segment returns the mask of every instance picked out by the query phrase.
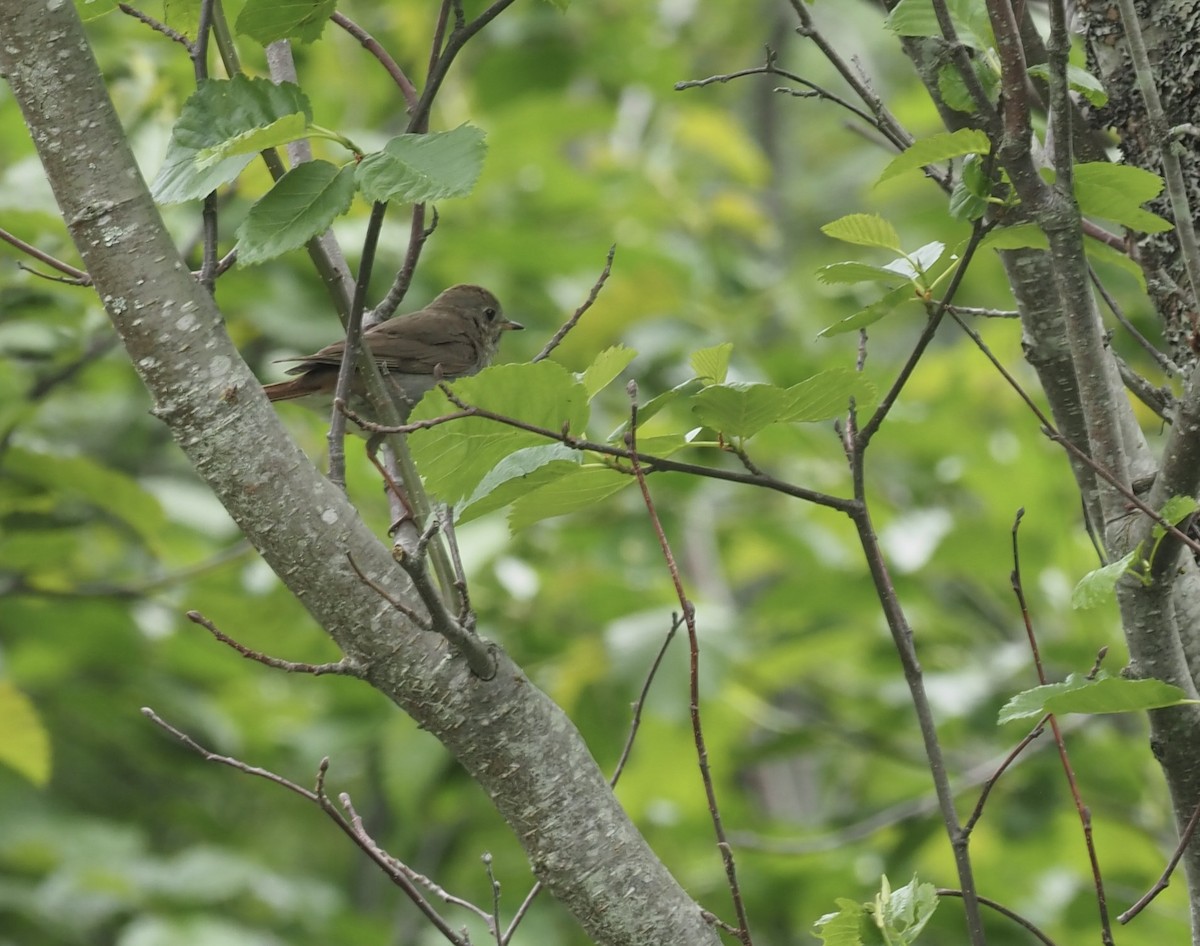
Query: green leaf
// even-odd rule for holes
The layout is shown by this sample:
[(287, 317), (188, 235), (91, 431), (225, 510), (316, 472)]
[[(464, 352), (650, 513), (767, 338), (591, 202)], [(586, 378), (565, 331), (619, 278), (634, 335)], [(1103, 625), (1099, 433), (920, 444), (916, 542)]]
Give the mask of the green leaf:
[(246, 131), (214, 146), (202, 149), (196, 156), (196, 167), (200, 170), (207, 170), (226, 158), (242, 155), (254, 155), (270, 148), (281, 146), (304, 137), (309, 126), (307, 117), (300, 113), (293, 113), (276, 120), (265, 127)]
[(412, 203), (466, 196), (472, 190), (482, 170), (486, 147), (483, 130), (465, 123), (452, 131), (428, 134), (405, 134), (392, 139), (381, 151), (364, 157), (357, 168), (357, 181), (366, 198), (374, 202), (398, 200)]
[(769, 384), (733, 382), (707, 387), (692, 398), (693, 412), (702, 423), (731, 438), (749, 438), (767, 425), (783, 420), (789, 408), (789, 392)]
[(787, 422), (814, 422), (832, 419), (846, 412), (850, 398), (854, 398), (857, 407), (861, 409), (874, 403), (877, 395), (875, 387), (860, 373), (848, 368), (826, 370), (787, 389), (788, 404), (781, 420)]
[(835, 902), (839, 909), (835, 912), (823, 915), (813, 924), (813, 933), (827, 946), (862, 946), (862, 922), (865, 911), (863, 904), (845, 898), (837, 898)]
[(893, 286), (902, 277), (892, 269), (854, 261), (843, 261), (824, 266), (817, 270), (816, 275), (817, 280), (824, 285), (847, 284), (856, 284), (866, 282), (878, 282)]
[[(1068, 85), (1071, 90), (1081, 94), (1095, 107), (1099, 108), (1107, 104), (1108, 96), (1106, 91), (1098, 80), (1092, 74), (1081, 68), (1072, 64), (1068, 64), (1067, 71), (1067, 79)], [(1048, 64), (1040, 63), (1028, 68), (1028, 74), (1032, 77), (1040, 79), (1048, 84), (1050, 76)]]
[(1078, 582), (1072, 593), (1071, 604), (1073, 609), (1088, 609), (1111, 600), (1115, 597), (1115, 587), (1118, 580), (1133, 566), (1141, 551), (1140, 546), (1119, 560), (1090, 572)]
[(37, 786), (44, 787), (49, 781), (51, 766), (51, 748), (48, 733), (33, 703), (7, 680), (0, 680), (0, 761)]
[(954, 219), (962, 221), (973, 221), (981, 218), (988, 209), (991, 183), (984, 171), (984, 161), (977, 156), (968, 156), (961, 165), (961, 173), (953, 188), (949, 203), (949, 211)]
[(579, 469), (581, 460), (578, 452), (560, 443), (548, 443), (519, 450), (501, 460), (480, 482), (470, 497), (457, 512), (457, 521), (463, 523), (505, 506), (547, 484)]
[(599, 464), (578, 467), (575, 472), (559, 477), (552, 482), (523, 496), (514, 503), (509, 515), (509, 527), (514, 533), (541, 520), (595, 507), (602, 500), (635, 482), (634, 477)]
[[(1161, 518), (1172, 525), (1177, 526), (1184, 520), (1193, 514), (1200, 506), (1196, 499), (1190, 496), (1176, 495), (1167, 500), (1159, 512)], [(1152, 527), (1152, 536), (1156, 539), (1166, 535), (1166, 529), (1161, 525), (1157, 523)]]
[[(943, 37), (931, 0), (900, 0), (885, 19), (885, 26), (900, 36)], [(971, 0), (949, 0), (946, 4), (958, 41), (977, 50), (983, 50), (992, 45), (990, 28), (983, 5)]]
[(1020, 224), (1014, 226), (998, 228), (991, 231), (980, 241), (980, 249), (1012, 250), (1028, 248), (1041, 249), (1048, 249), (1049, 245), (1046, 235), (1040, 228), (1033, 224)]
[(235, 28), (240, 34), (248, 36), (265, 46), (276, 41), (286, 39), (305, 44), (313, 42), (319, 38), (327, 21), (336, 8), (336, 0), (253, 0), (248, 0), (237, 18)]
[(352, 203), (355, 189), (353, 164), (341, 168), (324, 161), (311, 161), (292, 168), (251, 209), (237, 231), (238, 264), (242, 266), (252, 265), (277, 256), (301, 246), (313, 237), (325, 231), (335, 218), (346, 212)]
[(1134, 680), (1111, 677), (1101, 671), (1093, 681), (1074, 673), (1065, 682), (1037, 687), (1017, 694), (1001, 709), (999, 723), (1039, 717), (1049, 713), (1061, 716), (1070, 713), (1099, 714), (1135, 712), (1200, 702), (1189, 698), (1182, 689), (1155, 679)]
[(690, 358), (690, 364), (698, 379), (707, 383), (722, 384), (726, 378), (733, 345), (730, 341), (696, 351)]
[(307, 98), (297, 86), (289, 83), (276, 84), (261, 78), (252, 79), (240, 75), (228, 80), (205, 80), (186, 102), (173, 129), (166, 156), (152, 186), (153, 195), (159, 201), (170, 203), (200, 198), (234, 179), (252, 159), (252, 154), (234, 154), (213, 164), (206, 164), (201, 157), (254, 131), (266, 129), (286, 116), (297, 115), (311, 124), (312, 114)]
[[(515, 364), (490, 367), (473, 376), (459, 379), (450, 387), (467, 404), (559, 433), (565, 427), (573, 433), (583, 433), (588, 417), (587, 389), (562, 366), (547, 360), (532, 364)], [(468, 417), (409, 434), (409, 444), (414, 458), (432, 493), (453, 504), (472, 494), (492, 468), (509, 455), (527, 447), (548, 444), (544, 436), (481, 417)], [(439, 388), (429, 391), (412, 412), (411, 421), (434, 418), (455, 413), (459, 410)]]
[[(1163, 189), (1163, 181), (1159, 176), (1138, 167), (1101, 162), (1078, 164), (1074, 169), (1074, 193), (1081, 213), (1110, 220), (1137, 231), (1148, 233), (1163, 232), (1173, 229), (1173, 225), (1165, 219), (1142, 208), (1141, 204), (1156, 197)], [(1047, 178), (1053, 180), (1053, 171), (1046, 170)]]
[(889, 163), (880, 176), (877, 183), (881, 183), (905, 172), (972, 154), (987, 154), (990, 150), (990, 141), (984, 132), (973, 129), (965, 128), (954, 132), (937, 134), (918, 140)]
[(887, 264), (886, 268), (898, 274), (912, 282), (916, 282), (928, 273), (942, 257), (945, 251), (945, 244), (938, 241), (933, 241), (922, 246)]
[(602, 351), (579, 378), (587, 391), (589, 401), (607, 386), (636, 358), (637, 352), (622, 345), (617, 345)]
[(885, 942), (906, 946), (915, 942), (937, 908), (939, 901), (936, 888), (930, 883), (919, 883), (915, 875), (909, 884), (892, 891), (885, 875), (881, 884), (881, 892), (876, 898), (874, 916), (877, 925), (884, 933)]
[(856, 245), (880, 247), (901, 252), (900, 239), (892, 224), (878, 215), (855, 213), (840, 218), (820, 227), (821, 231), (832, 238)]
[(842, 320), (827, 327), (818, 333), (818, 337), (827, 337), (864, 328), (881, 319), (906, 302), (917, 300), (914, 290), (909, 283), (890, 292), (869, 306)]

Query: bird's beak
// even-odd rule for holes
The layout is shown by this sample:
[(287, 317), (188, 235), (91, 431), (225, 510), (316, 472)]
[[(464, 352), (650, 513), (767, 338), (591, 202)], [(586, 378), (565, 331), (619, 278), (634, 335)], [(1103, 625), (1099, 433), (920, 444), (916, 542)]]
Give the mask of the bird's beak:
[(505, 323), (501, 326), (501, 330), (504, 331), (523, 330), (525, 328), (523, 324), (510, 320), (506, 319)]

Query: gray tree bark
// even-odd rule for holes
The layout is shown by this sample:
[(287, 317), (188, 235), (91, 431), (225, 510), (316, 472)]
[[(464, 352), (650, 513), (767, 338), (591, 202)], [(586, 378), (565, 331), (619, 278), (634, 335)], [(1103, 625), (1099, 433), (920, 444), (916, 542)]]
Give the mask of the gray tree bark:
[(409, 580), (343, 495), (325, 479), (291, 441), (228, 336), (213, 301), (194, 280), (168, 236), (127, 145), (72, 3), (0, 0), (0, 67), (18, 100), (69, 230), (129, 356), (153, 398), (154, 412), (170, 429), (182, 450), (267, 562), (333, 638), (358, 676), (383, 693), (444, 744), (485, 790), (525, 848), (536, 874), (597, 943), (619, 946), (718, 944), (719, 938), (697, 904), (680, 888), (620, 807), (572, 722), (497, 648), (497, 673), (488, 682), (475, 677), (442, 638), (413, 624), (358, 578), (348, 557), (375, 583), (419, 611)]

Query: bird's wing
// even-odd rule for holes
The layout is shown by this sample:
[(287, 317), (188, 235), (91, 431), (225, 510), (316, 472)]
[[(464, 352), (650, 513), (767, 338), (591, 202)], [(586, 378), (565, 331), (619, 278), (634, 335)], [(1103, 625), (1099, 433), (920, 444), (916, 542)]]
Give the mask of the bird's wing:
[[(393, 326), (386, 322), (368, 332), (369, 340), (377, 362), (386, 370), (414, 374), (434, 374), (438, 367), (443, 375), (452, 377), (464, 374), (478, 365), (479, 352), (466, 331), (448, 331), (444, 320), (415, 316), (399, 319), (405, 323), (402, 332), (396, 332), (401, 326)], [(403, 355), (389, 354), (386, 339), (392, 334), (403, 339)], [(383, 331), (393, 327), (393, 332)]]

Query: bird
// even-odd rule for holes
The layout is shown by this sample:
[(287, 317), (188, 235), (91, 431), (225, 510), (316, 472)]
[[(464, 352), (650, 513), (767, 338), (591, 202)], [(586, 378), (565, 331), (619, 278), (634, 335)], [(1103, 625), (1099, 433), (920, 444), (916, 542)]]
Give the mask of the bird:
[[(507, 319), (497, 298), (481, 286), (465, 284), (448, 288), (423, 309), (379, 323), (362, 333), (362, 344), (371, 351), (376, 364), (383, 372), (403, 421), (417, 401), (440, 381), (449, 381), (476, 373), (492, 361), (504, 332), (524, 329), (523, 324)], [(344, 338), (310, 355), (283, 360), (298, 362), (286, 372), (297, 377), (263, 386), (268, 399), (273, 402), (294, 400), (328, 413), (345, 349)], [(370, 419), (370, 409), (366, 402), (366, 387), (356, 372), (350, 383), (350, 407)]]

